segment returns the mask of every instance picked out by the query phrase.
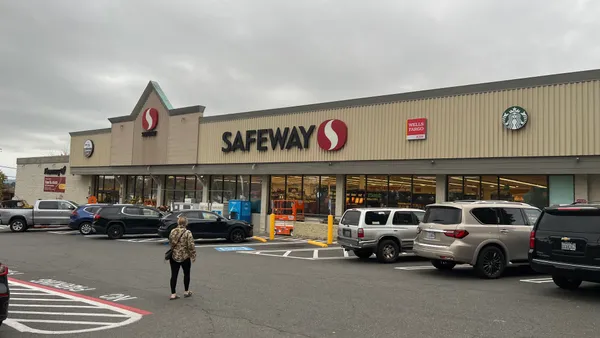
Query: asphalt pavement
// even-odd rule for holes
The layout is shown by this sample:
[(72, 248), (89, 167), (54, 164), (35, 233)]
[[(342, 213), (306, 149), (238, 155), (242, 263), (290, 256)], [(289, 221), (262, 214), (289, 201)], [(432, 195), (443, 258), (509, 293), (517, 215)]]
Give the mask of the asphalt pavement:
[[(198, 259), (192, 268), (192, 297), (169, 301), (169, 267), (162, 258), (168, 246), (156, 236), (128, 237), (116, 242), (103, 236), (86, 237), (68, 232), (41, 230), (15, 234), (0, 230), (0, 261), (10, 266), (12, 296), (9, 321), (0, 327), (0, 338), (37, 337), (51, 334), (66, 337), (127, 337), (137, 335), (149, 337), (261, 337), (496, 337), (597, 337), (595, 310), (600, 303), (600, 286), (585, 283), (579, 291), (569, 292), (558, 289), (547, 276), (532, 273), (526, 268), (511, 268), (506, 277), (496, 280), (481, 280), (467, 267), (457, 267), (453, 271), (443, 273), (433, 269), (428, 262), (409, 254), (393, 264), (380, 264), (375, 259), (361, 260), (335, 246), (327, 248), (314, 247), (301, 240), (282, 240), (264, 243), (251, 241), (237, 245), (220, 241), (197, 241)], [(183, 291), (180, 273), (178, 293)]]

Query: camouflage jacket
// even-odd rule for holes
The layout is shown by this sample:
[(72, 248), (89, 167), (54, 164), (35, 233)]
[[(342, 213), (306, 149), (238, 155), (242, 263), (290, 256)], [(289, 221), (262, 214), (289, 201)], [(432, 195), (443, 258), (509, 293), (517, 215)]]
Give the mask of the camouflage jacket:
[(178, 226), (172, 230), (169, 236), (169, 242), (172, 249), (172, 258), (177, 262), (182, 262), (189, 258), (196, 259), (196, 254), (195, 243), (191, 232), (184, 227)]

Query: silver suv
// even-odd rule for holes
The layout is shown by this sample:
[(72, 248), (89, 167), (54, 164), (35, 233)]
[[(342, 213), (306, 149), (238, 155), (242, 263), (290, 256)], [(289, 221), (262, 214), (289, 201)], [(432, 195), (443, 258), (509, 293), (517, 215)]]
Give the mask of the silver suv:
[(499, 278), (507, 265), (515, 265), (528, 264), (529, 237), (533, 226), (541, 213), (540, 209), (525, 203), (502, 201), (455, 201), (428, 205), (423, 221), (418, 230), (418, 234), (414, 243), (413, 252), (417, 255), (431, 260), (433, 266), (440, 270), (450, 270), (457, 264), (468, 264), (474, 267), (478, 274), (484, 278)]
[(338, 226), (338, 243), (347, 251), (352, 250), (357, 257), (367, 260), (374, 252), (379, 262), (390, 263), (397, 261), (401, 251), (409, 251), (413, 246), (413, 242), (417, 233), (417, 228), (425, 213), (424, 210), (404, 208), (358, 208), (346, 210)]

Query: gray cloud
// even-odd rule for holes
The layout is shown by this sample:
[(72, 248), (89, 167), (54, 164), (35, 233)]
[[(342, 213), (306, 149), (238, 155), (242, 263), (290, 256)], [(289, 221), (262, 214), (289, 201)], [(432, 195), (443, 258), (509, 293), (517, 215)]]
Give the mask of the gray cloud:
[(13, 166), (15, 156), (35, 156), (62, 149), (68, 140), (68, 131), (109, 127), (106, 118), (130, 113), (149, 79), (159, 81), (174, 106), (201, 104), (207, 106), (206, 114), (219, 114), (504, 79), (597, 68), (600, 51), (596, 36), (599, 30), (600, 1), (559, 1), (536, 0), (522, 1), (428, 0), (414, 1), (380, 0), (376, 2), (341, 0), (288, 1), (268, 0), (238, 1), (54, 1), (5, 1), (0, 3), (0, 113), (3, 131), (0, 135), (0, 164)]

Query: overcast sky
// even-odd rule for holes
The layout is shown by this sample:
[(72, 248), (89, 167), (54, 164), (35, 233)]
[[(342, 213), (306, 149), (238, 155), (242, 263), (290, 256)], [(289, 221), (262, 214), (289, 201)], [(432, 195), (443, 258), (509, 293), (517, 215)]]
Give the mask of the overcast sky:
[[(69, 131), (110, 127), (107, 118), (129, 114), (150, 79), (159, 83), (174, 107), (200, 104), (206, 106), (206, 115), (220, 114), (507, 79), (600, 68), (600, 19), (600, 1), (559, 0), (437, 1), (418, 0), (336, 1), (321, 0), (157, 1), (151, 0), (95, 1), (66, 1), (0, 0), (0, 149), (0, 165), (14, 167), (17, 157), (53, 155), (68, 147)], [(15, 170), (3, 169), (9, 175), (15, 175)]]

